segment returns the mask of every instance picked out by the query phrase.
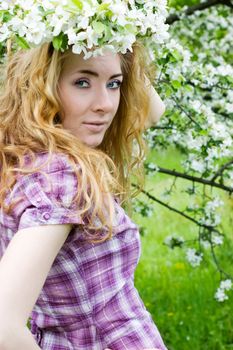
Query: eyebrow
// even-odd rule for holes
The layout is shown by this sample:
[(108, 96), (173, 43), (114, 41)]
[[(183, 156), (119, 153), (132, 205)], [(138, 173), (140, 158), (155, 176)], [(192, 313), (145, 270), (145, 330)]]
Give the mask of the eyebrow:
[[(75, 73), (80, 73), (87, 74), (97, 77), (99, 77), (99, 74), (97, 72), (90, 70), (80, 70)], [(109, 79), (111, 79), (122, 76), (124, 75), (121, 73), (116, 74), (112, 75)]]

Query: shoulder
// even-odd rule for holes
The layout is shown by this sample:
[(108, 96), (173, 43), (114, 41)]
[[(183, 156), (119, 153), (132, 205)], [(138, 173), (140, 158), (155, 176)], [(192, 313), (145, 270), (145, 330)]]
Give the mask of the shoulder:
[(68, 155), (60, 153), (55, 153), (51, 154), (45, 153), (39, 153), (41, 154), (36, 154), (36, 158), (32, 161), (28, 160), (27, 166), (32, 167), (32, 172), (25, 174), (21, 173), (17, 181), (19, 187), (23, 190), (26, 195), (30, 193), (30, 196), (33, 196), (36, 189), (41, 189), (48, 194), (49, 192), (53, 198), (53, 194), (57, 199), (62, 195), (72, 194), (77, 188), (77, 176), (75, 172), (75, 169), (70, 160)]
[(72, 169), (71, 163), (69, 159), (69, 156), (63, 153), (55, 153), (42, 152), (34, 154), (34, 159), (32, 159), (28, 156), (25, 156), (25, 166), (27, 167), (31, 167), (35, 169), (38, 169), (49, 174), (55, 172), (57, 172), (68, 169)]
[(57, 198), (68, 194), (72, 195), (77, 188), (77, 176), (74, 167), (70, 161), (68, 156), (64, 154), (60, 153), (55, 153), (51, 154), (45, 153), (36, 154), (34, 159), (25, 158), (25, 168), (32, 171), (24, 173), (22, 172), (18, 173), (15, 185), (13, 191), (15, 193), (20, 192), (27, 196), (32, 197), (39, 191), (43, 190), (46, 194), (50, 194), (50, 196)]
[(44, 202), (47, 195), (52, 200), (61, 200), (70, 202), (75, 195), (77, 190), (77, 177), (74, 168), (67, 155), (60, 153), (54, 153), (49, 155), (48, 153), (36, 153), (34, 159), (25, 156), (25, 169), (31, 169), (30, 173), (17, 171), (16, 181), (13, 187), (6, 197), (6, 205), (10, 205), (15, 202), (29, 200), (29, 202), (33, 201), (35, 197), (44, 198)]
[(32, 171), (26, 174), (20, 173), (14, 186), (8, 196), (6, 204), (13, 207), (11, 214), (18, 223), (18, 228), (23, 228), (35, 225), (44, 224), (82, 223), (81, 221), (75, 199), (78, 191), (78, 181), (77, 176), (71, 162), (69, 162), (69, 157), (63, 154), (51, 154), (44, 153), (42, 154), (36, 154), (36, 158), (32, 160), (28, 158), (25, 162), (26, 167), (32, 167)]

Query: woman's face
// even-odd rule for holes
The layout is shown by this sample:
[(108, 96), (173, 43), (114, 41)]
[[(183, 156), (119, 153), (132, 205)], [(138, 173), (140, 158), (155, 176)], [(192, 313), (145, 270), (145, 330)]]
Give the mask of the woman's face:
[(94, 148), (102, 143), (105, 133), (109, 127), (117, 111), (120, 100), (120, 87), (123, 79), (120, 58), (118, 54), (106, 53), (104, 56), (92, 57), (87, 60), (83, 60), (83, 56), (74, 54), (71, 51), (66, 58), (63, 67), (59, 81), (59, 94), (62, 105), (61, 115), (63, 127), (68, 130), (80, 140), (87, 145)]

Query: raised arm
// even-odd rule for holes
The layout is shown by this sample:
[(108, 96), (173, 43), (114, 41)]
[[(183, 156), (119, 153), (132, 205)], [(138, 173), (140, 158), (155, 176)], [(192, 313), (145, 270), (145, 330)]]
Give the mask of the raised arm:
[(160, 118), (164, 113), (166, 108), (164, 103), (150, 82), (148, 82), (148, 86), (150, 97), (150, 101), (149, 112), (147, 121), (145, 125), (145, 128), (149, 128), (153, 126), (158, 122)]
[(33, 227), (22, 229), (16, 233), (9, 244), (5, 253), (0, 262), (0, 350), (35, 350), (40, 349), (26, 325), (29, 316), (38, 297), (54, 260), (66, 239), (71, 229), (71, 224), (63, 225), (49, 225)]

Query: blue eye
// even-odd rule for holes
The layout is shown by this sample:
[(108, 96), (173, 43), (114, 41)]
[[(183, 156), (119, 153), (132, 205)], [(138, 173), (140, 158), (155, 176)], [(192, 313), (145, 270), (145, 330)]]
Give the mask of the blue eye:
[(89, 82), (87, 80), (81, 79), (76, 81), (75, 82), (75, 86), (79, 87), (80, 88), (85, 88), (89, 87)]
[(115, 80), (110, 82), (107, 84), (107, 88), (108, 87), (111, 89), (116, 89), (120, 88), (120, 87), (122, 83), (120, 80)]

